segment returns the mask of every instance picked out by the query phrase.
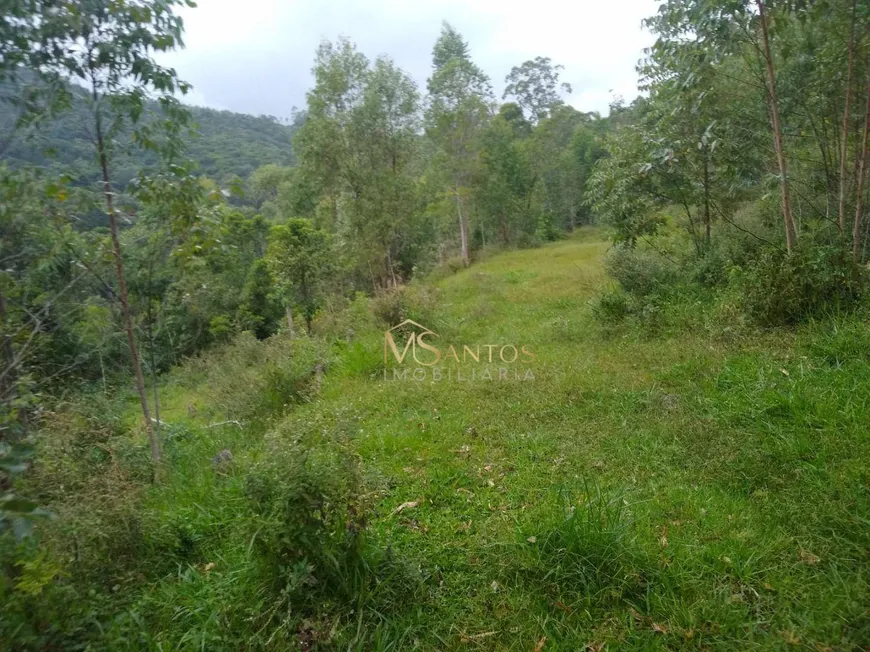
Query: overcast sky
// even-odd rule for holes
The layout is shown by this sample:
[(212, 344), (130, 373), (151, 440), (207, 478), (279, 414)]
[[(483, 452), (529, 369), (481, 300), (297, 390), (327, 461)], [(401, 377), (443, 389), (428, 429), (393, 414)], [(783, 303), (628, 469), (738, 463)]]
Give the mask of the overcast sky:
[(575, 89), (567, 101), (580, 110), (606, 112), (615, 94), (630, 102), (637, 94), (635, 64), (654, 39), (641, 26), (641, 20), (655, 12), (659, 3), (654, 0), (538, 0), (519, 2), (504, 0), (200, 0), (197, 9), (184, 10), (186, 50), (162, 56), (162, 63), (175, 67), (181, 78), (195, 86), (188, 103), (241, 112), (289, 117), (293, 107), (305, 108), (305, 94), (312, 84), (311, 69), (317, 44), (324, 39), (333, 40), (342, 35), (350, 38), (370, 58), (385, 53), (410, 74), (423, 92), (431, 67), (431, 51), (444, 19), (451, 23), (469, 43), (473, 60), (489, 75), (499, 99), (510, 68), (536, 56), (547, 56), (566, 67), (561, 77)]

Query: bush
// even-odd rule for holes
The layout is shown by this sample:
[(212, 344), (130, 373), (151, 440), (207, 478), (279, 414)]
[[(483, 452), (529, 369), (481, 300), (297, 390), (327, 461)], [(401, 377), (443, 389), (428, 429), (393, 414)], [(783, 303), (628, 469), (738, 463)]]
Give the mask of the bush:
[(390, 327), (397, 325), (407, 319), (412, 319), (426, 325), (433, 320), (437, 296), (431, 288), (415, 284), (409, 284), (381, 292), (371, 299), (371, 310), (376, 319), (383, 325)]
[(98, 633), (99, 619), (105, 616), (110, 596), (92, 586), (86, 591), (65, 580), (65, 569), (32, 539), (17, 543), (12, 536), (0, 536), (0, 602), (3, 606), (0, 618), (0, 641), (6, 641), (5, 649), (13, 650), (86, 649), (86, 642)]
[(629, 314), (629, 303), (627, 295), (621, 291), (617, 290), (604, 293), (595, 300), (592, 305), (593, 312), (596, 318), (603, 323), (608, 325), (622, 323)]
[(542, 242), (552, 242), (564, 238), (564, 233), (555, 227), (553, 217), (549, 215), (541, 215), (538, 219), (535, 233), (535, 237)]
[(327, 352), (323, 343), (304, 337), (292, 338), (287, 335), (274, 336), (266, 340), (258, 340), (248, 331), (236, 337), (232, 342), (219, 350), (207, 353), (189, 363), (187, 373), (206, 376), (205, 391), (210, 402), (218, 407), (227, 418), (265, 420), (282, 415), (288, 406), (305, 401), (315, 391), (318, 365), (322, 368), (327, 365)]
[(466, 268), (466, 266), (460, 257), (454, 256), (447, 259), (442, 263), (437, 266), (429, 273), (428, 278), (429, 281), (437, 281), (450, 276)]
[(605, 260), (605, 267), (607, 271), (620, 285), (628, 293), (636, 297), (644, 297), (664, 290), (677, 281), (677, 270), (674, 264), (666, 259), (658, 252), (647, 249), (631, 248), (621, 245), (616, 245), (610, 250)]
[(267, 440), (268, 454), (250, 469), (245, 481), (245, 490), (259, 528), (254, 545), (263, 566), (263, 576), (271, 587), (273, 607), (294, 620), (292, 632), (307, 618), (323, 617), (331, 610), (346, 614), (355, 612), (384, 615), (400, 610), (416, 602), (422, 586), (417, 573), (394, 557), (391, 551), (380, 548), (368, 535), (367, 523), (374, 496), (357, 457), (348, 451), (344, 433), (340, 430), (331, 432), (287, 433), (277, 432)]
[(831, 313), (851, 311), (856, 307), (866, 282), (865, 273), (855, 269), (841, 247), (833, 245), (806, 243), (789, 254), (782, 250), (765, 249), (754, 262), (743, 268), (734, 268), (731, 282), (741, 298), (742, 309), (757, 323), (764, 326), (791, 325)]
[(516, 239), (516, 246), (520, 249), (530, 249), (540, 247), (543, 241), (536, 232), (534, 235), (526, 232), (521, 232)]
[(314, 335), (333, 342), (340, 341), (351, 342), (355, 340), (358, 334), (378, 330), (379, 326), (372, 314), (369, 297), (362, 292), (358, 292), (349, 300), (339, 296), (330, 297), (314, 319), (312, 325), (312, 330)]
[(0, 536), (0, 604), (4, 605), (0, 619), (0, 640), (14, 642), (14, 649), (86, 649), (86, 642), (98, 635), (101, 625), (131, 597), (125, 590), (133, 576), (154, 578), (172, 572), (175, 564), (164, 542), (153, 537), (157, 515), (142, 508), (152, 473), (145, 438), (130, 438), (123, 400), (109, 400), (99, 391), (41, 412), (33, 465), (20, 481), (21, 494), (43, 506), (53, 517), (36, 522), (33, 536), (19, 543), (10, 535)]

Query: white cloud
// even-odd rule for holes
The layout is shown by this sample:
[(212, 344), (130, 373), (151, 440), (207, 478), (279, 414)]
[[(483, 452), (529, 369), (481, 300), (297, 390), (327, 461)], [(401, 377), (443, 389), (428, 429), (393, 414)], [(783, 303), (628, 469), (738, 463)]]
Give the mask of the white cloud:
[(605, 112), (614, 94), (631, 101), (637, 94), (635, 66), (653, 36), (642, 30), (639, 22), (657, 9), (655, 0), (620, 0), (616, 2), (547, 0), (523, 3), (512, 0), (357, 0), (201, 0), (197, 9), (184, 10), (187, 49), (162, 56), (163, 62), (176, 68), (181, 78), (195, 85), (194, 103), (245, 112), (289, 116), (292, 106), (304, 107), (305, 93), (312, 84), (310, 71), (316, 47), (321, 40), (348, 36), (370, 57), (387, 53), (424, 88), (430, 69), (432, 47), (444, 19), (453, 24), (469, 42), (474, 60), (488, 73), (499, 96), (510, 68), (536, 56), (548, 56), (565, 67), (561, 77), (575, 89), (568, 101), (578, 109)]

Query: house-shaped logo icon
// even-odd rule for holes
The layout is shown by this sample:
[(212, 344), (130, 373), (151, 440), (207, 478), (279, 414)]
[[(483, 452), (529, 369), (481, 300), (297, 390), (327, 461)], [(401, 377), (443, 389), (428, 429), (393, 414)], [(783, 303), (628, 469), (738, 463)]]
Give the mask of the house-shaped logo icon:
[[(438, 348), (425, 341), (426, 337), (438, 337), (437, 333), (410, 319), (406, 320), (384, 332), (384, 364), (388, 362), (390, 352), (398, 364), (402, 364), (410, 350), (411, 356), (416, 363), (427, 366), (436, 364), (441, 358), (441, 353)], [(411, 331), (400, 353), (394, 336), (407, 331)], [(421, 360), (418, 356), (418, 348), (430, 353), (423, 355), (427, 360)]]

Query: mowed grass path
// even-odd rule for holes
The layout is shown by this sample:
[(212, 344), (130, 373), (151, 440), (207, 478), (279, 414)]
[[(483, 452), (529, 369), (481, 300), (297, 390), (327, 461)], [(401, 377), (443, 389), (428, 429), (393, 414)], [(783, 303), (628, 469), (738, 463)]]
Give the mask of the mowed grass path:
[[(429, 327), (440, 334), (439, 343), (526, 345), (535, 352), (534, 380), (385, 382), (381, 371), (330, 368), (318, 399), (294, 409), (267, 437), (274, 446), (305, 433), (342, 433), (371, 481), (373, 513), (367, 526), (378, 543), (412, 565), (423, 579), (425, 598), (384, 615), (382, 630), (366, 634), (366, 648), (528, 650), (639, 649), (865, 649), (870, 643), (870, 375), (866, 325), (839, 334), (830, 328), (783, 333), (733, 340), (701, 332), (649, 338), (630, 331), (605, 334), (594, 321), (589, 301), (609, 283), (601, 262), (608, 246), (594, 229), (543, 248), (501, 254), (437, 283), (438, 307)], [(380, 341), (370, 341), (369, 350), (380, 355)]]

